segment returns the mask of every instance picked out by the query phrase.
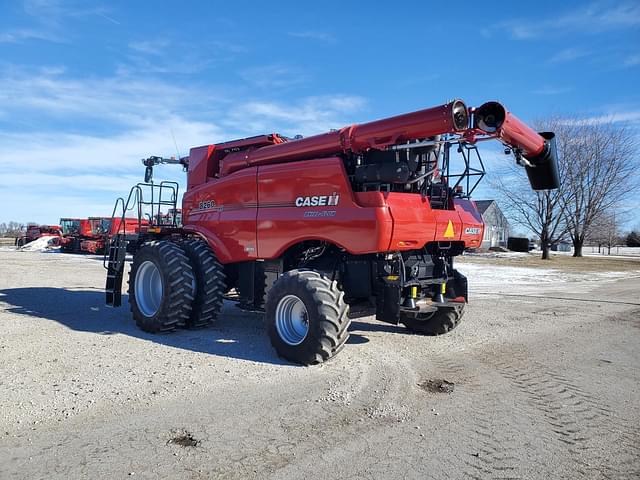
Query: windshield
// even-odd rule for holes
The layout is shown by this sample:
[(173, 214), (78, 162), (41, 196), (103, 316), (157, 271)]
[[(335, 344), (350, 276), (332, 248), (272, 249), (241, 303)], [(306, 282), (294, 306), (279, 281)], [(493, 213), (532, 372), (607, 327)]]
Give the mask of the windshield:
[(92, 234), (99, 235), (109, 233), (111, 225), (111, 219), (90, 219), (91, 225)]
[(73, 219), (61, 219), (61, 226), (63, 235), (66, 235), (75, 233), (79, 233), (80, 229), (80, 221)]

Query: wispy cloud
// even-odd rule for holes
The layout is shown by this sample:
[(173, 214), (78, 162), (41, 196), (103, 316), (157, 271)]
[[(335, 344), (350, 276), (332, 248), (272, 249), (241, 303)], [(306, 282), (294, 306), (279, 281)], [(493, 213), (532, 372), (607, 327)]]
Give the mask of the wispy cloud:
[(27, 114), (45, 120), (71, 118), (77, 122), (81, 119), (89, 129), (111, 124), (129, 127), (142, 126), (194, 106), (203, 101), (212, 100), (212, 95), (204, 91), (198, 91), (198, 98), (194, 98), (192, 91), (178, 85), (174, 85), (157, 80), (145, 80), (124, 76), (75, 78), (64, 76), (64, 69), (53, 67), (41, 69), (6, 68), (4, 75), (0, 75), (0, 112), (18, 120)]
[(0, 32), (0, 43), (22, 43), (35, 40), (59, 43), (69, 43), (69, 36), (66, 24), (68, 20), (77, 20), (92, 16), (96, 16), (116, 25), (120, 25), (119, 21), (109, 15), (110, 10), (103, 6), (88, 6), (83, 3), (75, 1), (41, 0), (24, 0), (22, 4), (24, 12), (27, 16), (25, 25)]
[(591, 52), (585, 50), (580, 48), (570, 47), (571, 48), (566, 48), (559, 51), (550, 58), (548, 62), (551, 63), (564, 63), (573, 61), (582, 58), (589, 56)]
[(533, 91), (534, 94), (539, 95), (543, 95), (547, 96), (558, 95), (564, 94), (572, 91), (574, 89), (571, 87), (563, 87), (545, 86), (540, 88)]
[(24, 10), (26, 14), (36, 19), (43, 24), (54, 25), (60, 25), (65, 18), (81, 18), (91, 16), (98, 16), (110, 22), (118, 25), (121, 24), (117, 20), (110, 16), (111, 10), (103, 5), (92, 5), (88, 6), (86, 2), (75, 0), (24, 0), (23, 3)]
[(233, 109), (225, 123), (231, 126), (236, 126), (244, 123), (249, 131), (257, 132), (273, 130), (274, 124), (280, 127), (283, 133), (290, 135), (300, 134), (307, 135), (321, 133), (333, 128), (339, 128), (354, 120), (353, 116), (362, 110), (366, 104), (366, 100), (360, 96), (337, 95), (326, 95), (324, 96), (309, 97), (293, 103), (258, 101), (253, 101), (242, 104), (237, 109)]
[(640, 65), (640, 54), (636, 54), (627, 57), (624, 62), (624, 66), (631, 67), (635, 66)]
[(128, 43), (129, 52), (124, 54), (124, 58), (118, 67), (120, 73), (134, 76), (141, 72), (145, 74), (193, 74), (200, 73), (206, 70), (235, 60), (249, 50), (244, 45), (226, 42), (210, 40), (205, 40), (196, 44), (168, 38), (155, 40), (135, 40)]
[(611, 110), (610, 112), (598, 115), (564, 119), (561, 123), (568, 125), (584, 125), (614, 123), (626, 123), (635, 124), (640, 123), (640, 110), (619, 110), (621, 111)]
[(308, 75), (304, 71), (297, 67), (283, 64), (272, 64), (270, 65), (258, 66), (245, 69), (239, 73), (241, 77), (247, 82), (261, 89), (285, 88), (304, 83), (308, 79)]
[[(0, 221), (25, 220), (52, 222), (65, 215), (110, 215), (114, 199), (126, 193), (132, 184), (142, 179), (141, 158), (154, 154), (171, 155), (176, 153), (173, 136), (182, 155), (187, 154), (190, 147), (266, 132), (279, 131), (286, 135), (318, 133), (350, 123), (367, 102), (359, 96), (333, 95), (305, 98), (290, 102), (248, 101), (242, 95), (225, 92), (211, 93), (209, 85), (206, 89), (191, 85), (174, 85), (158, 80), (146, 80), (116, 75), (102, 78), (70, 76), (64, 69), (54, 66), (40, 69), (5, 68), (0, 76), (0, 206)], [(180, 170), (169, 166), (157, 173), (164, 178), (173, 179), (184, 185), (185, 176)], [(33, 205), (41, 200), (43, 205), (35, 216)], [(42, 119), (42, 123), (33, 122), (34, 118)], [(20, 172), (15, 170), (19, 160)]]
[(288, 35), (295, 38), (312, 40), (328, 44), (333, 44), (337, 43), (337, 38), (332, 34), (324, 31), (308, 30), (302, 31), (288, 32)]
[(152, 55), (160, 55), (164, 53), (167, 47), (171, 43), (165, 39), (160, 39), (158, 40), (150, 40), (134, 41), (129, 43), (128, 46), (130, 49), (143, 54)]
[(20, 43), (31, 40), (40, 40), (60, 43), (64, 43), (64, 39), (58, 35), (45, 29), (25, 28), (9, 30), (0, 33), (0, 43)]
[(640, 2), (625, 2), (597, 1), (585, 6), (561, 13), (557, 17), (548, 19), (524, 18), (511, 19), (482, 30), (483, 35), (490, 36), (499, 31), (507, 31), (512, 38), (520, 40), (534, 39), (544, 35), (551, 35), (556, 36), (575, 33), (588, 34), (600, 33), (613, 30), (637, 27), (640, 23)]

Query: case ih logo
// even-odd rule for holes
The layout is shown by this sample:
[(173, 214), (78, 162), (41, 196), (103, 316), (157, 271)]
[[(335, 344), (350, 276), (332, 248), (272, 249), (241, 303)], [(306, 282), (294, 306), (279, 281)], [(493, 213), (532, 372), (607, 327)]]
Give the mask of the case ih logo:
[(339, 200), (339, 196), (335, 191), (332, 195), (326, 196), (315, 196), (297, 197), (295, 201), (296, 207), (304, 207), (327, 206), (334, 206), (338, 205)]
[(468, 235), (476, 235), (480, 234), (480, 228), (476, 227), (469, 227), (465, 229), (464, 233)]

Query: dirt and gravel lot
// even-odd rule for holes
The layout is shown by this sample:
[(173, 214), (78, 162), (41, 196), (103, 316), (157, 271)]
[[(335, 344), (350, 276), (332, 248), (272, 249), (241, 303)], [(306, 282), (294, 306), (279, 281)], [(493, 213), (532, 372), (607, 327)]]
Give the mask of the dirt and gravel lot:
[(259, 315), (247, 314), (228, 304), (216, 328), (157, 336), (137, 330), (126, 307), (110, 310), (103, 306), (104, 269), (96, 258), (0, 250), (0, 478), (227, 478), (405, 478), (409, 479), (516, 478), (636, 478), (640, 477), (640, 261), (618, 268), (606, 260), (585, 269), (497, 258), (465, 258), (459, 263), (471, 284), (471, 302), (460, 328), (443, 337), (419, 337), (369, 318), (354, 321), (349, 345), (332, 362), (314, 367), (300, 367), (278, 360), (269, 344)]

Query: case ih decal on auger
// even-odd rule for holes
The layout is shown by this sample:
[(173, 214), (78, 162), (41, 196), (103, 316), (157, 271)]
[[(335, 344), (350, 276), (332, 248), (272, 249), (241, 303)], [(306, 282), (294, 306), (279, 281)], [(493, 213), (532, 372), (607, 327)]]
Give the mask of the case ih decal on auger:
[[(271, 134), (194, 148), (182, 160), (151, 157), (143, 161), (147, 169), (144, 182), (134, 187), (126, 201), (120, 198), (116, 206), (123, 214), (136, 208), (140, 219), (145, 208), (151, 208), (150, 219), (161, 219), (161, 207), (177, 208), (177, 184), (170, 182), (152, 183), (152, 166), (162, 163), (179, 163), (188, 170), (187, 189), (182, 202), (183, 227), (170, 222), (142, 226), (136, 235), (117, 234), (111, 242), (107, 259), (107, 304), (119, 307), (126, 248), (134, 253), (129, 279), (129, 300), (137, 325), (149, 332), (166, 332), (178, 327), (203, 327), (215, 321), (224, 298), (237, 300), (242, 308), (264, 311), (271, 342), (280, 356), (305, 365), (327, 361), (346, 344), (350, 318), (375, 313), (377, 320), (404, 325), (413, 332), (430, 335), (444, 334), (459, 324), (467, 299), (467, 279), (454, 268), (453, 259), (467, 248), (480, 246), (484, 225), (470, 195), (485, 172), (475, 145), (481, 140), (498, 139), (525, 169), (534, 190), (558, 188), (554, 133), (538, 134), (494, 101), (471, 110), (459, 99), (441, 106), (300, 139)], [(462, 174), (450, 172), (454, 156), (463, 164)]]

